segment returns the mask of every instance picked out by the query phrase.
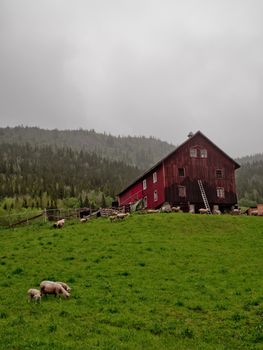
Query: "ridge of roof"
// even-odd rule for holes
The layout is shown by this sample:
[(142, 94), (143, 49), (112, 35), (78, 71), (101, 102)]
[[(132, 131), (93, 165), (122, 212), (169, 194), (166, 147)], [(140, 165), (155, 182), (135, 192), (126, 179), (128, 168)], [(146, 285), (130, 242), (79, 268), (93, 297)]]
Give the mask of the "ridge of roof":
[(194, 134), (192, 135), (173, 150), (170, 152), (160, 160), (157, 162), (155, 164), (145, 171), (134, 180), (116, 195), (120, 195), (145, 176), (147, 174), (163, 162), (173, 154), (180, 148), (190, 141), (194, 136), (200, 135), (203, 137), (215, 147), (224, 155), (229, 159), (235, 164), (235, 169), (241, 168), (240, 167), (240, 165), (232, 158), (228, 155), (213, 142), (199, 130)]

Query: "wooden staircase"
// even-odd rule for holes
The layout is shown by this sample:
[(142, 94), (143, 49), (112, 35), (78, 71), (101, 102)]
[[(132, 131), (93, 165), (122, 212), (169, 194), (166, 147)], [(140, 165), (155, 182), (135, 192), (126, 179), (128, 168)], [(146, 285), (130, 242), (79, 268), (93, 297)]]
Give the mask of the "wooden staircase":
[(201, 180), (199, 178), (198, 183), (200, 190), (203, 201), (206, 209), (207, 209), (208, 213), (208, 214), (212, 214), (211, 211), (210, 207), (205, 191)]

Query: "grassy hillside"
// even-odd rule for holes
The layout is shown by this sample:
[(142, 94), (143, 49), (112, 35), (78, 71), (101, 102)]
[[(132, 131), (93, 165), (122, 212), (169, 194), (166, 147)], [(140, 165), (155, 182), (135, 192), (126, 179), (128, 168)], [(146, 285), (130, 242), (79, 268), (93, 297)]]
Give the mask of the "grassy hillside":
[[(134, 215), (124, 221), (111, 223), (106, 219), (99, 219), (86, 224), (68, 222), (62, 230), (52, 229), (49, 222), (17, 229), (0, 231), (0, 281), (1, 293), (0, 316), (0, 349), (131, 349), (219, 349), (263, 349), (263, 283), (262, 279), (263, 261), (263, 218), (257, 217), (205, 216), (185, 214), (157, 214), (152, 216)], [(64, 280), (73, 288), (70, 300), (57, 299), (51, 296), (43, 299), (40, 305), (27, 302), (26, 292), (29, 287), (37, 287), (42, 279)]]

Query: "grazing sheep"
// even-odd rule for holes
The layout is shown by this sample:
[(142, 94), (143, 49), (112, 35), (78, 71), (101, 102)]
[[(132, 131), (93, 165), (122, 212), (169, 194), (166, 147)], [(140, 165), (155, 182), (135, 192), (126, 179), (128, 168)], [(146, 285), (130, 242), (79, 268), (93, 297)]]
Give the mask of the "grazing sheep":
[(180, 212), (180, 208), (181, 210), (180, 206), (176, 206), (178, 207), (173, 207), (171, 208), (172, 212)]
[(57, 281), (54, 283), (57, 283), (61, 285), (68, 293), (69, 291), (70, 293), (71, 289), (65, 282), (61, 282)]
[(120, 219), (122, 220), (123, 219), (130, 215), (129, 213), (119, 213), (116, 215), (117, 219), (121, 220)]
[(46, 284), (59, 284), (68, 292), (72, 291), (71, 290), (71, 289), (65, 282), (57, 281), (42, 281), (40, 285), (40, 287)]
[(153, 209), (149, 209), (145, 212), (148, 214), (152, 214), (161, 212), (159, 211), (161, 210)]
[(200, 208), (199, 211), (200, 214), (208, 214), (208, 209), (204, 208)]
[(66, 300), (70, 295), (63, 287), (60, 283), (49, 281), (42, 281), (40, 285), (41, 296), (49, 294), (53, 294), (56, 296), (60, 295), (62, 294)]
[(251, 216), (257, 216), (258, 215), (258, 211), (256, 208), (255, 210), (251, 210), (250, 213)]
[(28, 302), (30, 302), (33, 298), (35, 301), (36, 302), (40, 302), (41, 300), (41, 294), (39, 290), (31, 288), (31, 290), (30, 288), (27, 292), (28, 298)]
[(111, 222), (117, 220), (117, 215), (111, 215), (110, 214), (109, 219)]
[(217, 215), (221, 215), (221, 211), (218, 209), (214, 209), (213, 212), (213, 214)]
[(83, 223), (87, 222), (87, 218), (84, 218), (84, 217), (80, 219), (80, 222)]
[(161, 208), (161, 212), (165, 213), (169, 213), (173, 210), (171, 210), (171, 205), (167, 202), (165, 202)]
[(233, 215), (240, 215), (241, 214), (241, 210), (238, 208), (234, 208), (232, 212)]
[(53, 226), (55, 228), (62, 228), (63, 227), (65, 223), (65, 219), (60, 219), (62, 220), (58, 220)]

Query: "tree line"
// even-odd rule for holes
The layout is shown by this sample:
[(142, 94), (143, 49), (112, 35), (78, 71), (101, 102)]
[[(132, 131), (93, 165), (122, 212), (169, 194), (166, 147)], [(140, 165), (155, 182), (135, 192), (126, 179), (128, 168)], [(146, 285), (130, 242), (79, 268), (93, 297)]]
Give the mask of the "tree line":
[[(261, 156), (257, 154), (253, 161), (253, 156), (249, 156), (248, 161), (243, 163), (243, 165), (241, 160), (241, 168), (237, 170), (237, 174), (236, 178), (237, 182), (237, 188), (239, 203), (239, 205), (244, 206), (256, 206), (257, 203), (263, 203), (263, 154)], [(261, 158), (262, 160), (256, 160)]]
[(97, 155), (102, 158), (116, 161), (120, 161), (144, 170), (161, 159), (176, 147), (153, 137), (115, 136), (104, 133), (98, 133), (93, 130), (56, 130), (47, 130), (36, 127), (28, 127), (18, 126), (12, 127), (0, 128), (0, 143), (9, 143), (24, 144), (28, 143), (34, 146), (51, 146), (54, 148), (62, 148), (66, 147), (70, 148), (74, 151), (83, 151)]
[(4, 206), (17, 208), (22, 207), (39, 207), (43, 208), (48, 207), (66, 206), (70, 207), (75, 206), (102, 206), (109, 205), (116, 195), (125, 185), (139, 174), (139, 169), (119, 161), (112, 161), (101, 157), (94, 153), (90, 153), (83, 151), (77, 151), (67, 147), (62, 148), (58, 148), (46, 145), (41, 147), (28, 144), (12, 144), (2, 143), (0, 149), (0, 199)]

